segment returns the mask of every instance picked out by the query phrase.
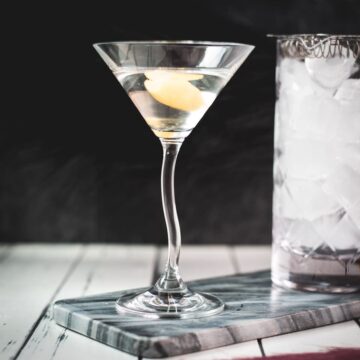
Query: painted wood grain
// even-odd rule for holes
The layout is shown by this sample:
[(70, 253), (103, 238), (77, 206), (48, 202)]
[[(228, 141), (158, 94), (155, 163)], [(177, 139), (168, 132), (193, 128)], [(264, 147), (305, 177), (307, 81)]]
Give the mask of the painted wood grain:
[[(155, 248), (151, 246), (128, 246), (106, 245), (91, 245), (87, 249), (82, 259), (57, 295), (55, 300), (65, 298), (83, 296), (129, 288), (149, 285), (151, 278), (155, 261)], [(49, 310), (36, 329), (21, 353), (18, 359), (34, 359), (38, 360), (53, 359), (65, 359), (72, 358), (75, 353), (77, 358), (90, 360), (95, 359), (135, 359), (137, 358), (58, 326), (51, 319)]]
[(232, 255), (234, 256), (238, 272), (243, 273), (256, 271), (269, 269), (271, 266), (271, 246), (235, 246), (233, 248)]
[(263, 339), (262, 342), (265, 354), (270, 355), (289, 353), (317, 352), (326, 351), (332, 348), (350, 348), (348, 347), (360, 348), (360, 328), (354, 320), (346, 322), (304, 331), (292, 333), (274, 337)]
[(4, 261), (9, 255), (10, 254), (12, 249), (13, 249), (13, 246), (9, 245), (0, 245), (0, 263)]
[(44, 310), (52, 300), (58, 289), (59, 285), (67, 275), (67, 273), (78, 257), (83, 246), (77, 245), (35, 245), (20, 245), (14, 246), (0, 264), (0, 359), (6, 359), (16, 355), (34, 325), (38, 320)]

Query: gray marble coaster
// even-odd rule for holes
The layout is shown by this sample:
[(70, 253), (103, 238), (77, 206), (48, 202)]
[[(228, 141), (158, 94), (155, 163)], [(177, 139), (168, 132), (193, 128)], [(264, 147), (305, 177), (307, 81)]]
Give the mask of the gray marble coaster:
[(74, 299), (57, 301), (54, 305), (53, 315), (56, 322), (61, 325), (98, 341), (134, 355), (155, 358), (184, 354), (242, 342), (326, 325), (360, 317), (360, 294), (321, 294), (284, 290), (272, 287), (269, 270), (253, 273), (208, 279), (190, 282), (188, 286), (197, 291), (214, 293), (226, 303), (226, 310), (217, 316), (192, 320), (150, 320), (118, 314), (115, 309), (115, 301), (120, 295), (130, 291), (116, 292)]

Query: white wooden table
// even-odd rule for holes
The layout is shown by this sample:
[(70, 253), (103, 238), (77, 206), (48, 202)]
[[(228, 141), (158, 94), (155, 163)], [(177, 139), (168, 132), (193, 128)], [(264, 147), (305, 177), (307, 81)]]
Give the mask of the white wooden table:
[[(46, 245), (35, 244), (29, 245), (0, 246), (0, 360), (11, 359), (85, 359), (90, 360), (135, 359), (137, 358), (57, 326), (51, 319), (50, 306), (54, 300), (81, 296), (149, 285), (158, 274), (165, 260), (166, 249), (151, 246), (107, 245)], [(326, 351), (330, 348), (360, 347), (360, 323), (353, 321), (324, 327), (240, 344), (184, 356), (174, 357), (170, 359), (227, 359), (253, 357), (260, 357), (276, 354)], [(181, 258), (181, 266), (184, 279), (189, 280), (270, 268), (270, 246), (183, 246)]]

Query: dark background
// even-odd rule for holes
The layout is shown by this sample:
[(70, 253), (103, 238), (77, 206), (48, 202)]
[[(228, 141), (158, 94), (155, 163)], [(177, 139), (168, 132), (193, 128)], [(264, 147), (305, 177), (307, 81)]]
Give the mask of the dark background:
[(44, 242), (124, 242), (167, 243), (161, 205), (159, 181), (162, 152), (160, 144), (135, 109), (114, 77), (90, 45), (95, 42), (117, 40), (183, 39), (242, 42), (257, 45), (255, 49), (184, 144), (178, 160), (176, 190), (184, 243), (270, 243), (271, 236), (272, 158), (274, 95), (275, 43), (264, 36), (268, 33), (359, 33), (360, 3), (356, 0), (295, 0), (128, 1), (84, 2), (49, 1), (43, 4), (16, 4), (4, 14), (8, 23), (2, 48), (2, 81), (7, 95), (2, 94), (2, 111), (0, 135), (0, 222), (1, 242)]

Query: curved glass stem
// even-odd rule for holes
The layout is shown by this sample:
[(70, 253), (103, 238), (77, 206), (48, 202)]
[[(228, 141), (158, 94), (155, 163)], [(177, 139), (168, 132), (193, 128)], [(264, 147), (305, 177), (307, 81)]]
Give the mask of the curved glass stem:
[(178, 154), (183, 141), (183, 139), (169, 140), (162, 139), (161, 141), (163, 148), (163, 159), (161, 177), (161, 188), (163, 209), (166, 223), (168, 239), (168, 256), (166, 265), (163, 273), (155, 285), (159, 292), (165, 292), (176, 293), (186, 291), (186, 287), (179, 274), (178, 264), (179, 260), (181, 244), (181, 232), (176, 207), (175, 198), (174, 183), (175, 167)]
[(192, 318), (197, 318), (216, 314), (224, 310), (224, 303), (219, 299), (211, 294), (194, 292), (186, 286), (181, 278), (178, 265), (179, 261), (181, 242), (181, 235), (179, 222), (175, 203), (174, 180), (176, 160), (181, 146), (184, 139), (161, 139), (163, 150), (163, 158), (161, 178), (161, 186), (163, 209), (167, 228), (168, 240), (168, 257), (164, 272), (161, 275), (156, 284), (144, 292), (131, 292), (119, 298), (116, 303), (118, 312), (123, 312), (140, 315), (150, 318), (179, 318), (183, 319)]

